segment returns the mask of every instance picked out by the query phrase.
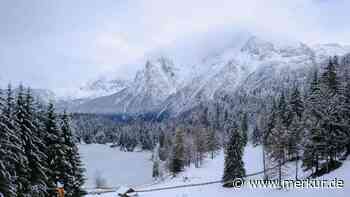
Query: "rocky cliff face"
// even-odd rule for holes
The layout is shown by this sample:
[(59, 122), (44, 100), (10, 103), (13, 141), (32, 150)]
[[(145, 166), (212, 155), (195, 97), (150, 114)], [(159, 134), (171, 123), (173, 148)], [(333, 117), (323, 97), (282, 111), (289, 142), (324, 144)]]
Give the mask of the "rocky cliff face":
[(95, 98), (73, 108), (72, 111), (90, 113), (129, 113), (134, 114), (150, 112), (157, 112), (160, 108), (160, 104), (169, 96), (177, 91), (178, 83), (177, 69), (174, 65), (171, 60), (170, 60), (163, 57), (152, 61), (147, 61), (143, 69), (136, 74), (134, 81), (125, 88), (111, 95)]

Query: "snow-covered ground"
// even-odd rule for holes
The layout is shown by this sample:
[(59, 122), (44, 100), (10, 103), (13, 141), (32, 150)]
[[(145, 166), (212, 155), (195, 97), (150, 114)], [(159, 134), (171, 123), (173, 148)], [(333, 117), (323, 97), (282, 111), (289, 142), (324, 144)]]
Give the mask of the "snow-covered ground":
[[(254, 189), (245, 187), (241, 189), (230, 189), (224, 188), (219, 184), (215, 184), (197, 187), (184, 188), (152, 192), (137, 194), (141, 197), (165, 197), (163, 196), (172, 197), (210, 197), (214, 196), (221, 197), (230, 197), (234, 196), (243, 197), (259, 196), (278, 197), (282, 196), (285, 197), (293, 197), (300, 196), (304, 197), (309, 196), (326, 197), (330, 196), (335, 197), (344, 197), (350, 195), (350, 186), (347, 184), (350, 183), (350, 161), (346, 161), (341, 168), (329, 174), (319, 178), (323, 180), (332, 180), (335, 178), (341, 179), (345, 181), (345, 187), (341, 189), (292, 189), (288, 190), (284, 189), (283, 190), (271, 189)], [(166, 187), (186, 184), (199, 183), (209, 181), (220, 180), (222, 176), (224, 160), (223, 154), (221, 154), (213, 160), (208, 159), (202, 168), (197, 169), (193, 167), (187, 169), (180, 175), (176, 178), (170, 178), (160, 183), (145, 187), (136, 187), (137, 190)], [(261, 149), (248, 146), (245, 151), (244, 162), (245, 160), (245, 166), (247, 173), (251, 173), (259, 171), (262, 169), (261, 154)], [(118, 195), (115, 193), (107, 193), (99, 196), (102, 197), (114, 197)], [(184, 177), (188, 177), (188, 180), (184, 181)], [(293, 173), (293, 170), (291, 170), (291, 177)], [(93, 197), (95, 195), (89, 195), (89, 197)]]
[(86, 169), (87, 181), (85, 187), (92, 188), (90, 187), (95, 187), (95, 182), (96, 176), (99, 176), (106, 181), (106, 187), (116, 187), (122, 185), (128, 186), (131, 185), (142, 185), (146, 183), (150, 183), (152, 180), (152, 162), (150, 161), (151, 153), (147, 152), (123, 152), (116, 148), (110, 148), (108, 145), (91, 144), (87, 145), (80, 145), (79, 148), (82, 159)]

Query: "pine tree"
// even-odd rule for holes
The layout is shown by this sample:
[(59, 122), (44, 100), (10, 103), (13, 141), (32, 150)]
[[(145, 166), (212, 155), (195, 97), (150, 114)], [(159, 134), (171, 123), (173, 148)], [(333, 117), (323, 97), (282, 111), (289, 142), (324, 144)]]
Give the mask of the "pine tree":
[(289, 104), (291, 107), (292, 117), (291, 117), (293, 120), (294, 116), (295, 114), (299, 120), (302, 118), (302, 115), (304, 111), (304, 103), (301, 97), (300, 92), (298, 87), (295, 87), (292, 93), (291, 98)]
[(323, 142), (323, 134), (321, 133), (322, 129), (319, 123), (322, 116), (321, 110), (322, 106), (321, 97), (321, 89), (320, 89), (318, 73), (319, 72), (315, 71), (311, 84), (306, 105), (307, 105), (307, 110), (305, 120), (307, 124), (308, 130), (305, 141), (304, 146), (303, 157), (303, 167), (307, 170), (314, 170), (315, 173), (318, 173), (320, 167), (319, 165), (321, 158), (321, 153), (323, 149), (322, 140)]
[(157, 144), (154, 149), (153, 154), (153, 161), (152, 176), (154, 179), (158, 179), (156, 178), (160, 177), (160, 165), (159, 152), (160, 146), (161, 145)]
[(312, 128), (309, 132), (309, 133), (306, 139), (306, 143), (304, 145), (303, 159), (303, 163), (302, 165), (305, 169), (306, 170), (311, 170), (315, 173), (313, 174), (318, 174), (318, 173), (320, 169), (320, 160), (321, 162), (323, 152), (324, 146), (322, 142), (324, 141), (323, 136), (324, 135), (320, 132), (323, 131), (319, 128)]
[(24, 147), (25, 156), (27, 161), (27, 171), (23, 177), (26, 177), (28, 186), (28, 190), (31, 196), (45, 196), (46, 178), (46, 170), (44, 161), (46, 160), (46, 156), (42, 150), (43, 143), (38, 134), (38, 129), (35, 123), (33, 104), (33, 99), (29, 89), (25, 95), (23, 86), (20, 86), (18, 91), (16, 110), (15, 114), (17, 123), (19, 125), (18, 130), (22, 143)]
[[(16, 174), (15, 170), (14, 165), (18, 162), (20, 154), (23, 151), (19, 145), (19, 140), (12, 129), (14, 128), (7, 112), (9, 111), (7, 100), (3, 96), (0, 89), (0, 192), (5, 196), (17, 196), (18, 187), (16, 184)], [(12, 91), (11, 88), (7, 90), (8, 95), (12, 95)]]
[(290, 114), (288, 107), (287, 100), (284, 92), (282, 92), (278, 102), (279, 102), (277, 107), (278, 107), (277, 113), (279, 118), (281, 119), (281, 124), (282, 124), (287, 127), (288, 127), (291, 122), (291, 120), (289, 116)]
[(321, 84), (325, 86), (324, 88), (330, 91), (330, 93), (335, 94), (339, 93), (339, 82), (337, 76), (336, 69), (336, 65), (331, 58), (330, 58), (329, 62), (325, 69), (324, 73), (322, 75), (321, 80)]
[(323, 172), (327, 172), (337, 164), (337, 156), (344, 145), (344, 138), (341, 134), (343, 130), (342, 123), (341, 106), (342, 106), (339, 83), (334, 63), (330, 61), (319, 81), (316, 74), (311, 85), (311, 92), (308, 99), (308, 115), (306, 118), (309, 132), (305, 147), (303, 162), (303, 165), (308, 169), (315, 169), (315, 175), (319, 175), (318, 173), (321, 167), (319, 166), (320, 160), (326, 160), (326, 165), (322, 167)]
[(244, 113), (241, 121), (241, 126), (240, 130), (241, 130), (244, 144), (245, 146), (248, 142), (248, 128), (249, 130), (248, 121), (248, 117), (247, 113)]
[(215, 128), (211, 127), (212, 128), (207, 129), (207, 137), (206, 141), (207, 145), (207, 150), (209, 151), (211, 159), (215, 159), (214, 158), (219, 150), (220, 148), (220, 143)]
[(303, 99), (302, 101), (298, 87), (294, 87), (291, 96), (289, 103), (289, 113), (290, 113), (289, 117), (291, 121), (287, 131), (288, 143), (288, 153), (295, 161), (296, 174), (295, 176), (297, 180), (298, 178), (298, 169), (299, 153), (302, 147), (302, 142), (301, 142), (305, 126), (302, 117), (305, 109)]
[[(19, 182), (20, 188), (18, 192), (19, 196), (26, 196), (30, 194), (32, 189), (32, 181), (34, 181), (34, 177), (32, 178), (30, 173), (32, 169), (30, 167), (36, 167), (40, 159), (36, 154), (38, 151), (36, 146), (35, 146), (33, 137), (34, 135), (34, 125), (32, 124), (30, 115), (26, 109), (26, 105), (24, 95), (24, 89), (21, 84), (18, 89), (18, 92), (16, 100), (15, 113), (15, 119), (17, 126), (18, 124), (17, 132), (21, 142), (21, 146), (22, 146), (24, 150), (24, 154), (20, 163), (16, 170), (18, 174), (19, 178)], [(34, 173), (33, 176), (36, 176)]]
[(184, 167), (184, 132), (182, 128), (177, 128), (175, 134), (175, 139), (172, 152), (170, 163), (170, 170), (173, 174), (174, 176), (178, 173), (182, 171)]
[(278, 166), (277, 171), (278, 169), (277, 176), (278, 180), (280, 181), (282, 180), (283, 172), (283, 166), (282, 166), (285, 160), (287, 145), (288, 144), (287, 137), (287, 131), (288, 133), (287, 127), (286, 127), (282, 117), (278, 117), (276, 123), (275, 127), (272, 129), (271, 133), (267, 139), (267, 149), (268, 155), (271, 160), (271, 163), (276, 163)]
[(266, 118), (262, 118), (263, 121), (261, 122), (267, 122), (264, 124), (266, 124), (263, 128), (260, 139), (261, 139), (262, 151), (262, 155), (264, 175), (264, 179), (266, 180), (269, 178), (266, 170), (267, 160), (267, 148), (269, 145), (269, 138), (270, 138), (272, 134), (274, 129), (275, 129), (278, 116), (278, 108), (275, 99), (273, 99), (271, 108), (269, 112), (267, 113)]
[(30, 140), (31, 130), (27, 127), (26, 122), (27, 122), (24, 108), (23, 87), (20, 85), (16, 99), (16, 103), (13, 110), (13, 118), (17, 136), (20, 142), (17, 145), (24, 151), (18, 152), (18, 159), (15, 165), (14, 164), (17, 178), (16, 181), (16, 185), (18, 186), (17, 195), (21, 197), (30, 195), (31, 190), (31, 186), (29, 170), (30, 170), (29, 166), (27, 153), (30, 151), (30, 144), (31, 144)]
[[(57, 181), (63, 178), (62, 175), (66, 170), (66, 166), (65, 151), (63, 146), (64, 140), (61, 132), (57, 125), (57, 119), (54, 107), (52, 103), (50, 103), (47, 109), (46, 115), (45, 126), (46, 133), (45, 142), (48, 150), (47, 155), (47, 161), (49, 170), (47, 174), (48, 178), (48, 188), (55, 188)], [(55, 195), (53, 190), (49, 192), (51, 196)]]
[(205, 152), (208, 151), (205, 149), (207, 149), (206, 145), (207, 145), (205, 133), (206, 135), (207, 131), (205, 128), (195, 128), (194, 131), (193, 141), (195, 150), (195, 155), (194, 159), (195, 163), (195, 167), (197, 168), (201, 166), (203, 161)]
[(66, 164), (66, 168), (64, 172), (61, 176), (65, 183), (65, 188), (68, 197), (79, 197), (84, 195), (87, 193), (81, 188), (85, 181), (84, 174), (85, 169), (83, 167), (78, 150), (78, 148), (75, 143), (73, 138), (73, 134), (71, 129), (69, 117), (65, 111), (62, 116), (61, 125), (61, 130), (63, 135), (64, 141), (64, 145)]
[(232, 187), (232, 181), (238, 178), (243, 178), (245, 175), (245, 171), (244, 167), (243, 158), (244, 144), (242, 143), (243, 139), (241, 138), (243, 138), (237, 127), (238, 126), (234, 126), (232, 127), (231, 127), (229, 132), (230, 134), (228, 143), (225, 146), (225, 156), (224, 173), (223, 177), (224, 187)]
[(270, 163), (279, 165), (277, 174), (278, 180), (282, 180), (283, 170), (283, 164), (286, 159), (286, 155), (288, 148), (288, 136), (294, 135), (290, 131), (289, 127), (292, 122), (290, 118), (290, 112), (284, 93), (282, 93), (279, 99), (279, 104), (278, 102), (277, 109), (275, 106), (273, 110), (279, 115), (275, 118), (274, 125), (266, 139), (265, 143), (267, 148), (268, 155), (270, 159)]
[(340, 88), (339, 81), (336, 69), (336, 64), (331, 59), (323, 74), (320, 82), (322, 95), (321, 93), (322, 109), (320, 109), (321, 113), (322, 111), (321, 126), (325, 131), (325, 145), (324, 149), (326, 153), (327, 158), (329, 158), (327, 164), (327, 168), (331, 167), (337, 159), (337, 155), (340, 150), (344, 147), (344, 139), (341, 135), (343, 129), (342, 127), (341, 116), (342, 101)]
[(46, 191), (48, 179), (47, 175), (48, 169), (48, 164), (46, 163), (47, 159), (46, 148), (44, 141), (44, 135), (43, 118), (41, 113), (41, 109), (37, 102), (40, 101), (35, 101), (32, 95), (30, 88), (28, 88), (25, 95), (25, 110), (27, 114), (27, 120), (28, 128), (31, 128), (32, 132), (32, 147), (33, 147), (32, 151), (28, 153), (29, 163), (29, 167), (31, 168), (30, 175), (30, 179), (32, 184), (32, 188), (31, 195), (34, 196), (47, 196), (47, 191)]
[(344, 123), (347, 126), (343, 130), (345, 134), (346, 152), (344, 157), (350, 155), (350, 116), (350, 76), (347, 76), (346, 79), (346, 83), (343, 94), (344, 94), (344, 102), (342, 107), (342, 111)]
[(257, 127), (259, 126), (255, 126), (251, 135), (252, 144), (255, 146), (257, 146), (261, 144), (262, 142), (262, 135), (261, 130)]

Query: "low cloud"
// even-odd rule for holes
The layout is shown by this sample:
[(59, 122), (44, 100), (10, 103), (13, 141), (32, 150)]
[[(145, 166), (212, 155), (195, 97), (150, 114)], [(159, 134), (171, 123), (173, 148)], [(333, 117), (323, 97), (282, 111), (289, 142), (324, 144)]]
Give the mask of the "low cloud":
[(141, 67), (144, 59), (151, 56), (162, 54), (172, 55), (184, 62), (188, 61), (192, 57), (205, 55), (236, 43), (243, 37), (252, 34), (281, 39), (300, 40), (311, 44), (333, 42), (349, 44), (350, 27), (348, 23), (350, 2), (345, 0), (292, 0), (288, 1), (272, 0), (263, 1), (259, 0), (246, 0), (242, 1), (224, 0), (217, 1), (207, 0), (187, 0), (169, 1), (155, 0), (125, 1), (105, 0), (96, 2), (79, 0), (45, 1), (35, 0), (31, 1), (19, 0), (2, 2), (0, 9), (0, 22), (4, 28), (0, 31), (0, 65), (2, 71), (0, 78), (3, 84), (9, 81), (16, 82), (21, 81), (34, 87), (56, 89), (68, 89), (74, 86), (78, 86), (88, 79), (92, 79), (100, 74), (112, 71), (116, 77), (131, 78), (133, 72)]

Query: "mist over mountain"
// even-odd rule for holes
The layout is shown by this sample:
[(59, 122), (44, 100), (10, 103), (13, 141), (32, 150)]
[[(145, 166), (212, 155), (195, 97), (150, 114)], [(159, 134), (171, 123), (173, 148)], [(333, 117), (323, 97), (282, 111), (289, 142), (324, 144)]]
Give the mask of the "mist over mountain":
[(242, 37), (235, 43), (226, 44), (226, 48), (214, 51), (209, 56), (192, 58), (187, 64), (181, 59), (166, 57), (164, 52), (158, 57), (154, 55), (144, 63), (143, 68), (136, 73), (133, 80), (128, 81), (116, 79), (106, 80), (107, 76), (88, 83), (79, 90), (86, 92), (78, 104), (66, 105), (71, 112), (92, 113), (125, 113), (129, 114), (158, 113), (166, 112), (175, 115), (190, 109), (202, 103), (213, 102), (227, 95), (233, 96), (243, 90), (248, 94), (259, 91), (263, 96), (263, 90), (283, 89), (296, 83), (301, 83), (307, 79), (306, 75), (309, 70), (319, 66), (331, 56), (338, 55), (340, 56), (350, 52), (350, 47), (339, 44), (327, 44), (309, 45), (302, 42), (271, 39), (256, 36)]

